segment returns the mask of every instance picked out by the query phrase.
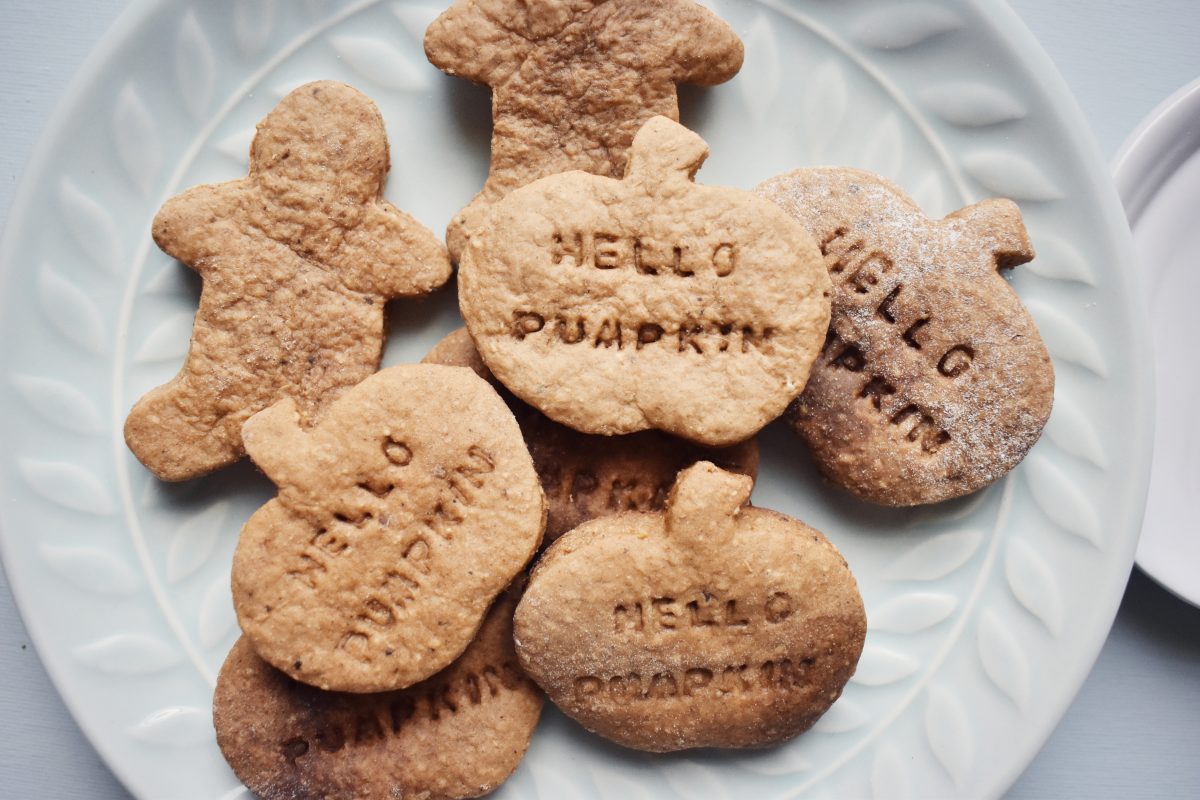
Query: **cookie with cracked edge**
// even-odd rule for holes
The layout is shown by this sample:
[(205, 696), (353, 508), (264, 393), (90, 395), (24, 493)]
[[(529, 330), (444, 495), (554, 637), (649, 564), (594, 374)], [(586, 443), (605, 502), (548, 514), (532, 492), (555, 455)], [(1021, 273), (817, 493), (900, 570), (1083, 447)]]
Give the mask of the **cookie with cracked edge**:
[(547, 546), (563, 534), (590, 519), (628, 511), (660, 511), (679, 471), (699, 461), (710, 461), (727, 470), (756, 477), (760, 455), (756, 438), (722, 449), (706, 448), (654, 430), (612, 437), (585, 435), (554, 422), (508, 392), (488, 371), (464, 327), (447, 334), (424, 358), (422, 362), (468, 367), (495, 386), (516, 417), (537, 470), (549, 508), (543, 546)]
[(560, 538), (539, 560), (516, 612), (513, 631), (521, 665), (558, 707), (589, 730), (627, 747), (660, 752), (702, 747), (758, 747), (782, 742), (807, 730), (836, 701), (855, 670), (866, 637), (866, 614), (854, 579), (840, 553), (824, 536), (801, 522), (772, 511), (747, 506), (751, 480), (702, 462), (680, 473), (663, 513), (631, 513), (592, 520)]
[(1006, 475), (1038, 440), (1052, 410), (1055, 377), (1051, 359), (1032, 318), (1002, 273), (1035, 257), (1017, 204), (994, 198), (961, 209), (941, 220), (929, 219), (901, 189), (872, 173), (846, 168), (801, 169), (763, 182), (755, 193), (776, 203), (817, 237), (834, 286), (832, 320), (827, 340), (803, 394), (789, 411), (790, 422), (810, 448), (823, 475), (861, 497), (884, 505), (905, 506), (944, 501), (976, 491)]
[(143, 395), (130, 412), (124, 426), (125, 441), (138, 459), (160, 479), (175, 481), (198, 477), (240, 459), (245, 454), (240, 427), (250, 416), (284, 397), (293, 398), (308, 424), (316, 421), (331, 400), (379, 369), (384, 335), (385, 300), (429, 292), (447, 281), (452, 270), (445, 250), (431, 232), (381, 198), (390, 158), (382, 117), (371, 99), (346, 84), (324, 81), (303, 85), (286, 96), (260, 123), (250, 151), (249, 177), (220, 184), (197, 186), (166, 201), (153, 221), (152, 234), (160, 249), (198, 272), (204, 282), (186, 361), (175, 379)]
[(546, 506), (536, 473), (514, 417), (493, 388), (468, 369), (432, 365), (402, 365), (383, 370), (342, 395), (313, 429), (301, 429), (294, 401), (284, 400), (252, 417), (242, 431), (252, 460), (279, 486), (279, 494), (253, 514), (242, 530), (233, 558), (232, 581), (235, 611), (243, 631), (261, 657), (293, 678), (324, 689), (354, 692), (386, 691), (413, 685), (445, 667), (467, 648), (491, 602), (520, 573), (541, 542)]
[(456, 661), (435, 675), (407, 689), (374, 694), (327, 692), (291, 679), (259, 658), (245, 637), (237, 641), (218, 675), (212, 716), (220, 749), (235, 773), (255, 795), (266, 800), (296, 800), (334, 797), (349, 800), (402, 797), (450, 800), (479, 797), (494, 790), (512, 774), (524, 756), (543, 706), (543, 693), (519, 670), (512, 643), (512, 616), (518, 592), (512, 589), (496, 601), (472, 643)]
[(548, 175), (575, 169), (618, 178), (623, 174), (632, 140), (643, 122), (658, 114), (678, 120), (677, 83), (713, 86), (734, 77), (743, 62), (743, 45), (727, 24), (693, 0), (458, 0), (428, 27), (423, 44), (430, 62), (447, 73), (489, 86), (492, 91), (493, 126), (490, 170), (482, 192), (451, 221), (446, 235), (451, 255), (457, 263), (471, 234), (480, 224), (490, 205), (512, 190)]
[(540, 179), (497, 202), (465, 252), (459, 271), (460, 310), (485, 365), (516, 395), (552, 419), (586, 434), (617, 435), (655, 428), (706, 446), (723, 447), (746, 440), (779, 415), (804, 388), (812, 361), (819, 352), (829, 323), (829, 279), (814, 238), (773, 204), (739, 189), (699, 185), (693, 178), (709, 152), (701, 137), (663, 116), (647, 121), (634, 141), (627, 174), (621, 181), (576, 171)]

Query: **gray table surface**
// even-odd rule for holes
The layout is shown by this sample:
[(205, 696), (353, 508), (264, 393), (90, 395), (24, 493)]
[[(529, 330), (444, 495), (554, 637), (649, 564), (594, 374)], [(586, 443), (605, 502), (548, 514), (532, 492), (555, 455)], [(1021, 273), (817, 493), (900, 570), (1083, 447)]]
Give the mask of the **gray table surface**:
[[(1173, 597), (1135, 569), (1109, 637), (1090, 676), (1050, 740), (1010, 792), (1010, 798), (1200, 798), (1200, 611)], [(1200, 1), (1179, 0), (1009, 0), (1057, 64), (1075, 94), (1104, 151), (1111, 156), (1135, 125), (1172, 91), (1200, 74)], [(82, 735), (45, 674), (14, 605), (5, 577), (0, 573), (0, 798), (125, 798), (129, 797)], [(76, 69), (126, 3), (122, 0), (0, 0), (0, 227), (5, 221), (17, 182), (40, 131)]]

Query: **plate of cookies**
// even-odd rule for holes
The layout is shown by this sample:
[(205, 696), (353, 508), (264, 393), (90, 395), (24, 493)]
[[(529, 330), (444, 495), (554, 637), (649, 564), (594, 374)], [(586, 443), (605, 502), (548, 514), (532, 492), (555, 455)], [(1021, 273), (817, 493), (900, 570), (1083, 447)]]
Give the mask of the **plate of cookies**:
[(1081, 685), (1110, 627), (1134, 558), (1150, 463), (1152, 403), (1147, 324), (1137, 300), (1130, 234), (1098, 150), (1053, 65), (1001, 0), (652, 0), (315, 0), (224, 4), (138, 0), (118, 21), (71, 86), (25, 174), (1, 248), (2, 557), (40, 658), (84, 731), (133, 795), (148, 798), (728, 798), (1000, 796), (1030, 762)]

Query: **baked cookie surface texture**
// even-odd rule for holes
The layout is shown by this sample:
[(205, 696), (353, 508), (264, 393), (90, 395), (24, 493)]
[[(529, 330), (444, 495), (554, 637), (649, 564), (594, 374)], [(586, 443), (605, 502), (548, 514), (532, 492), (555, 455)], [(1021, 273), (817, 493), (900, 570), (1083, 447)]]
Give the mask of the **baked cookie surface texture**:
[(819, 242), (834, 285), (832, 322), (828, 339), (805, 390), (790, 412), (792, 424), (809, 446), (825, 476), (863, 498), (886, 505), (903, 506), (947, 500), (986, 487), (1011, 470), (1037, 441), (1050, 415), (1054, 390), (1054, 368), (1033, 320), (1000, 272), (1031, 260), (1035, 256), (1017, 206), (1009, 200), (987, 200), (962, 209), (941, 220), (930, 220), (900, 189), (881, 178), (857, 169), (804, 169), (763, 182), (755, 192), (775, 202), (812, 232)]
[(471, 645), (453, 664), (425, 681), (404, 690), (372, 694), (326, 692), (291, 679), (260, 659), (244, 637), (236, 643), (220, 672), (215, 693), (213, 718), (219, 747), (235, 773), (255, 795), (266, 800), (417, 798), (451, 800), (477, 797), (492, 791), (514, 771), (525, 753), (542, 708), (543, 694), (518, 668), (512, 642), (512, 617), (516, 596), (510, 591), (497, 600)]
[(705, 448), (655, 430), (610, 437), (583, 434), (554, 422), (506, 391), (487, 370), (465, 328), (460, 328), (439, 341), (422, 362), (468, 367), (497, 387), (519, 423), (546, 496), (548, 513), (543, 545), (548, 545), (563, 534), (590, 519), (628, 511), (661, 511), (678, 472), (698, 461), (710, 461), (727, 470), (755, 477), (760, 457), (756, 438), (725, 448)]
[(379, 369), (384, 331), (384, 303), (388, 298), (426, 293), (447, 281), (452, 270), (444, 248), (428, 230), (381, 198), (390, 158), (381, 115), (369, 98), (345, 84), (325, 81), (304, 85), (288, 95), (261, 121), (251, 149), (249, 177), (225, 183), (195, 187), (165, 202), (153, 222), (153, 237), (159, 247), (200, 274), (203, 286), (187, 359), (176, 378), (141, 397), (126, 419), (125, 438), (131, 450), (159, 479), (182, 480), (203, 475), (244, 456), (240, 427), (252, 414), (287, 396), (294, 400), (307, 422), (315, 421), (330, 400)]
[(545, 518), (544, 501), (532, 463), (513, 416), (493, 389), (468, 369), (428, 365), (404, 365), (383, 370), (344, 394), (312, 430), (300, 429), (294, 402), (286, 399), (253, 417), (244, 427), (245, 443), (254, 462), (279, 486), (279, 495), (257, 511), (244, 526), (234, 555), (232, 579), (235, 608), (240, 625), (260, 656), (292, 677), (323, 689), (358, 692), (384, 691), (412, 685), (445, 667), (466, 648), (491, 602), (523, 568), (540, 543)]
[(624, 173), (629, 147), (640, 125), (657, 114), (678, 120), (676, 84), (683, 82), (709, 86), (728, 80), (739, 70), (744, 55), (741, 41), (725, 23), (693, 0), (459, 0), (430, 25), (424, 38), (428, 59), (441, 70), (492, 87), (493, 129), (489, 175), (481, 193), (452, 220), (446, 235), (452, 257), (457, 263), (471, 233), (479, 225), (489, 205), (511, 191), (544, 176), (575, 169), (618, 178)]
[(545, 178), (515, 191), (496, 204), (464, 254), (459, 275), (460, 309), (483, 361), (509, 390), (554, 420), (585, 433), (616, 435), (654, 428), (709, 446), (727, 446), (747, 439), (780, 414), (801, 391), (826, 334), (829, 318), (829, 280), (813, 237), (773, 204), (736, 189), (697, 185), (692, 178), (709, 151), (699, 136), (663, 117), (655, 117), (636, 135), (627, 176), (621, 181), (575, 171)]
[(867, 623), (856, 583), (840, 553), (819, 532), (776, 512), (746, 506), (752, 484), (748, 477), (728, 473), (702, 462), (682, 472), (662, 514), (625, 514), (594, 520), (559, 538), (538, 563), (515, 615), (514, 634), (522, 667), (565, 713), (593, 732), (626, 746), (654, 752), (701, 747), (756, 747), (784, 741), (810, 728), (838, 697), (855, 670), (864, 642)]

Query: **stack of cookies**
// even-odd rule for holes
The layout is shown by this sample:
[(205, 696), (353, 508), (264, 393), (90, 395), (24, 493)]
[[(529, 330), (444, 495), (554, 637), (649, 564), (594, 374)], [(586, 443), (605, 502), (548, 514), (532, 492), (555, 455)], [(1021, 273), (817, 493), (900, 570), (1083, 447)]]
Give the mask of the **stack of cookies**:
[[(854, 169), (802, 170), (766, 181), (753, 193), (695, 183), (708, 146), (677, 122), (676, 83), (720, 84), (740, 69), (743, 46), (726, 24), (691, 0), (524, 3), (520, 0), (458, 0), (428, 28), (425, 47), (434, 66), (493, 88), (492, 166), (483, 189), (449, 225), (447, 247), (381, 196), (390, 158), (381, 117), (371, 100), (347, 85), (321, 81), (296, 88), (259, 124), (246, 179), (192, 189), (165, 203), (152, 228), (159, 247), (201, 273), (204, 283), (188, 358), (178, 376), (136, 403), (124, 429), (130, 449), (161, 480), (190, 480), (249, 455), (279, 490), (243, 527), (234, 558), (231, 589), (242, 634), (220, 673), (213, 709), (218, 743), (237, 775), (261, 798), (476, 798), (503, 783), (523, 757), (546, 697), (593, 733), (645, 751), (774, 745), (803, 733), (832, 705), (853, 673), (867, 633), (863, 603), (846, 561), (825, 536), (800, 521), (748, 505), (759, 462), (754, 434), (786, 415), (831, 483), (875, 503), (898, 506), (944, 501), (988, 486), (1017, 464), (1039, 436), (1049, 414), (1054, 371), (1032, 321), (999, 273), (1034, 257), (1015, 204), (993, 199), (931, 221), (894, 185)], [(448, 281), (455, 263), (464, 328), (443, 339), (421, 363), (380, 370), (386, 299), (430, 291)]]

